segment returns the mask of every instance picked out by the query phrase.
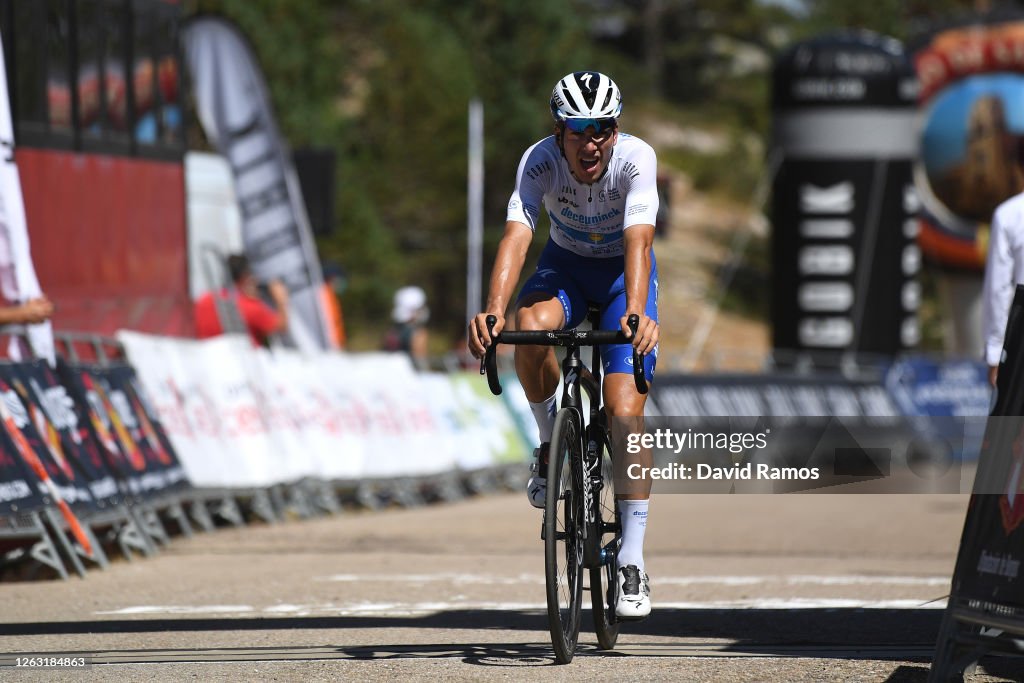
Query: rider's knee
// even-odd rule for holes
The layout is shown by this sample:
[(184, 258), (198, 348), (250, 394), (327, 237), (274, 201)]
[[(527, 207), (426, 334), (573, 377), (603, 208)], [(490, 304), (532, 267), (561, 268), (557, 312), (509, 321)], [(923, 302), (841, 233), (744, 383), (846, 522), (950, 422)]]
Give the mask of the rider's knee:
[(623, 390), (618, 392), (614, 391), (607, 391), (605, 394), (605, 407), (608, 417), (613, 418), (641, 418), (644, 414), (644, 406), (646, 397), (638, 394), (634, 391)]
[(527, 331), (559, 329), (562, 325), (561, 310), (549, 305), (535, 304), (521, 307), (516, 311), (516, 326), (518, 330)]

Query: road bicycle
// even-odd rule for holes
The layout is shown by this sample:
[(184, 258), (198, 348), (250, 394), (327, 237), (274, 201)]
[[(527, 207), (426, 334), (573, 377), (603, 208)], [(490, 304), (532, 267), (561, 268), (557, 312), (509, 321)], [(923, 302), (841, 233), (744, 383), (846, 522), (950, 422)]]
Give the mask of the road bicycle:
[[(547, 492), (541, 534), (545, 549), (545, 574), (548, 620), (556, 661), (569, 664), (575, 653), (580, 630), (583, 590), (590, 591), (593, 618), (599, 649), (613, 649), (621, 626), (614, 613), (617, 596), (616, 557), (621, 539), (621, 525), (617, 516), (611, 462), (611, 441), (606, 415), (602, 406), (600, 345), (631, 343), (622, 331), (599, 330), (600, 308), (590, 304), (587, 318), (594, 330), (509, 331), (494, 335), (495, 316), (488, 316), (486, 322), (493, 341), (481, 362), (481, 375), (486, 373), (490, 389), (496, 396), (502, 393), (496, 366), (496, 349), (499, 344), (547, 345), (566, 348), (562, 367), (563, 386), (560, 407), (555, 416), (547, 469)], [(634, 384), (642, 395), (648, 393), (642, 355), (633, 349)], [(589, 368), (580, 358), (580, 347), (591, 346), (593, 353)], [(626, 321), (635, 336), (640, 319), (633, 314)], [(583, 587), (583, 570), (589, 570), (589, 587)], [(582, 397), (587, 396), (589, 411)]]

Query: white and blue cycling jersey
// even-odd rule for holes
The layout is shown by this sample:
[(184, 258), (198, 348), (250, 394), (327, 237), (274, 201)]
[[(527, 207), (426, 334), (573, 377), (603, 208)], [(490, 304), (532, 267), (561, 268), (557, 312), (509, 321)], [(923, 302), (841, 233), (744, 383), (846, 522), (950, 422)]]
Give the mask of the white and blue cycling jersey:
[(624, 255), (623, 231), (634, 225), (655, 225), (659, 202), (656, 183), (656, 156), (654, 150), (642, 139), (620, 132), (606, 171), (593, 185), (579, 183), (572, 175), (554, 136), (549, 136), (530, 147), (523, 156), (518, 169), (515, 189), (508, 203), (506, 220), (520, 222), (535, 231), (541, 210), (546, 212), (550, 220), (550, 239), (559, 246), (578, 255), (593, 258), (607, 258)]
[[(626, 309), (624, 278), (624, 231), (635, 225), (654, 225), (658, 208), (656, 181), (656, 158), (653, 148), (638, 138), (620, 132), (608, 166), (602, 177), (592, 185), (579, 183), (573, 177), (553, 135), (527, 149), (520, 164), (514, 191), (508, 205), (507, 220), (523, 223), (535, 232), (542, 206), (550, 220), (550, 237), (542, 253), (535, 272), (528, 280), (519, 294), (519, 299), (533, 292), (544, 292), (556, 297), (562, 303), (566, 329), (576, 327), (585, 319), (589, 301), (601, 306), (601, 329), (617, 329)], [(632, 346), (623, 344), (601, 346), (601, 357), (606, 373), (632, 373)], [(657, 322), (658, 277), (656, 260), (652, 252), (646, 315)], [(645, 359), (645, 376), (652, 381), (658, 352), (657, 346)]]

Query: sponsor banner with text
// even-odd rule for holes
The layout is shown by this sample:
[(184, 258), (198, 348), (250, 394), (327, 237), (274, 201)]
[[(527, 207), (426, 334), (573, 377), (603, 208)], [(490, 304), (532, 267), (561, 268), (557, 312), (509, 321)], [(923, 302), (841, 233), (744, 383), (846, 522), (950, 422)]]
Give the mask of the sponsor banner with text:
[(84, 473), (74, 466), (63, 449), (59, 436), (49, 423), (44, 413), (30, 397), (29, 389), (16, 364), (0, 364), (0, 398), (3, 402), (3, 425), (7, 437), (14, 443), (15, 451), (36, 475), (36, 484), (40, 493), (49, 498), (55, 497), (78, 509), (93, 511), (97, 506)]
[(405, 354), (381, 353), (356, 354), (254, 349), (246, 338), (228, 336), (204, 341), (180, 340), (123, 332), (118, 335), (158, 418), (191, 481), (195, 486), (232, 488), (270, 485), (311, 477), (336, 480), (425, 476), (525, 460), (529, 449), (502, 399), (488, 394), (486, 385), (476, 374), (436, 375), (416, 372)]
[(130, 461), (137, 466), (145, 485), (143, 490), (157, 492), (176, 489), (189, 482), (172, 448), (161, 439), (158, 431), (159, 423), (150, 417), (152, 408), (147, 408), (149, 401), (138, 385), (134, 369), (122, 362), (108, 367), (97, 368), (95, 373), (104, 385), (116, 428), (125, 432), (118, 439), (125, 451), (131, 453)]
[(99, 445), (88, 429), (87, 422), (80, 419), (73, 393), (61, 382), (57, 374), (45, 361), (37, 360), (11, 366), (11, 370), (19, 376), (26, 393), (21, 398), (35, 421), (38, 431), (56, 460), (67, 463), (69, 469), (84, 478), (94, 499), (100, 508), (119, 503), (121, 493), (114, 472), (103, 458)]

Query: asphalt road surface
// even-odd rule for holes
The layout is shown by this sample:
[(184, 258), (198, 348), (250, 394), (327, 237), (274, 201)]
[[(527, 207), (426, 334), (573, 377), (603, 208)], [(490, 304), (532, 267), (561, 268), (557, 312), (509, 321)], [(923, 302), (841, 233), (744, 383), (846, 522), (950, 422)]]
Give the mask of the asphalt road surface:
[[(663, 495), (653, 499), (645, 552), (655, 611), (648, 620), (624, 626), (616, 650), (599, 653), (586, 611), (580, 651), (571, 665), (554, 665), (545, 618), (540, 512), (529, 507), (524, 495), (503, 493), (421, 508), (345, 513), (327, 518), (225, 529), (175, 541), (153, 559), (119, 561), (82, 579), (0, 583), (0, 651), (6, 656), (88, 657), (88, 669), (0, 669), (2, 680), (185, 681), (469, 680), (782, 681), (924, 681), (945, 603), (968, 498), (964, 495)], [(969, 681), (1003, 681), (1024, 679), (1024, 660), (989, 657)]]

